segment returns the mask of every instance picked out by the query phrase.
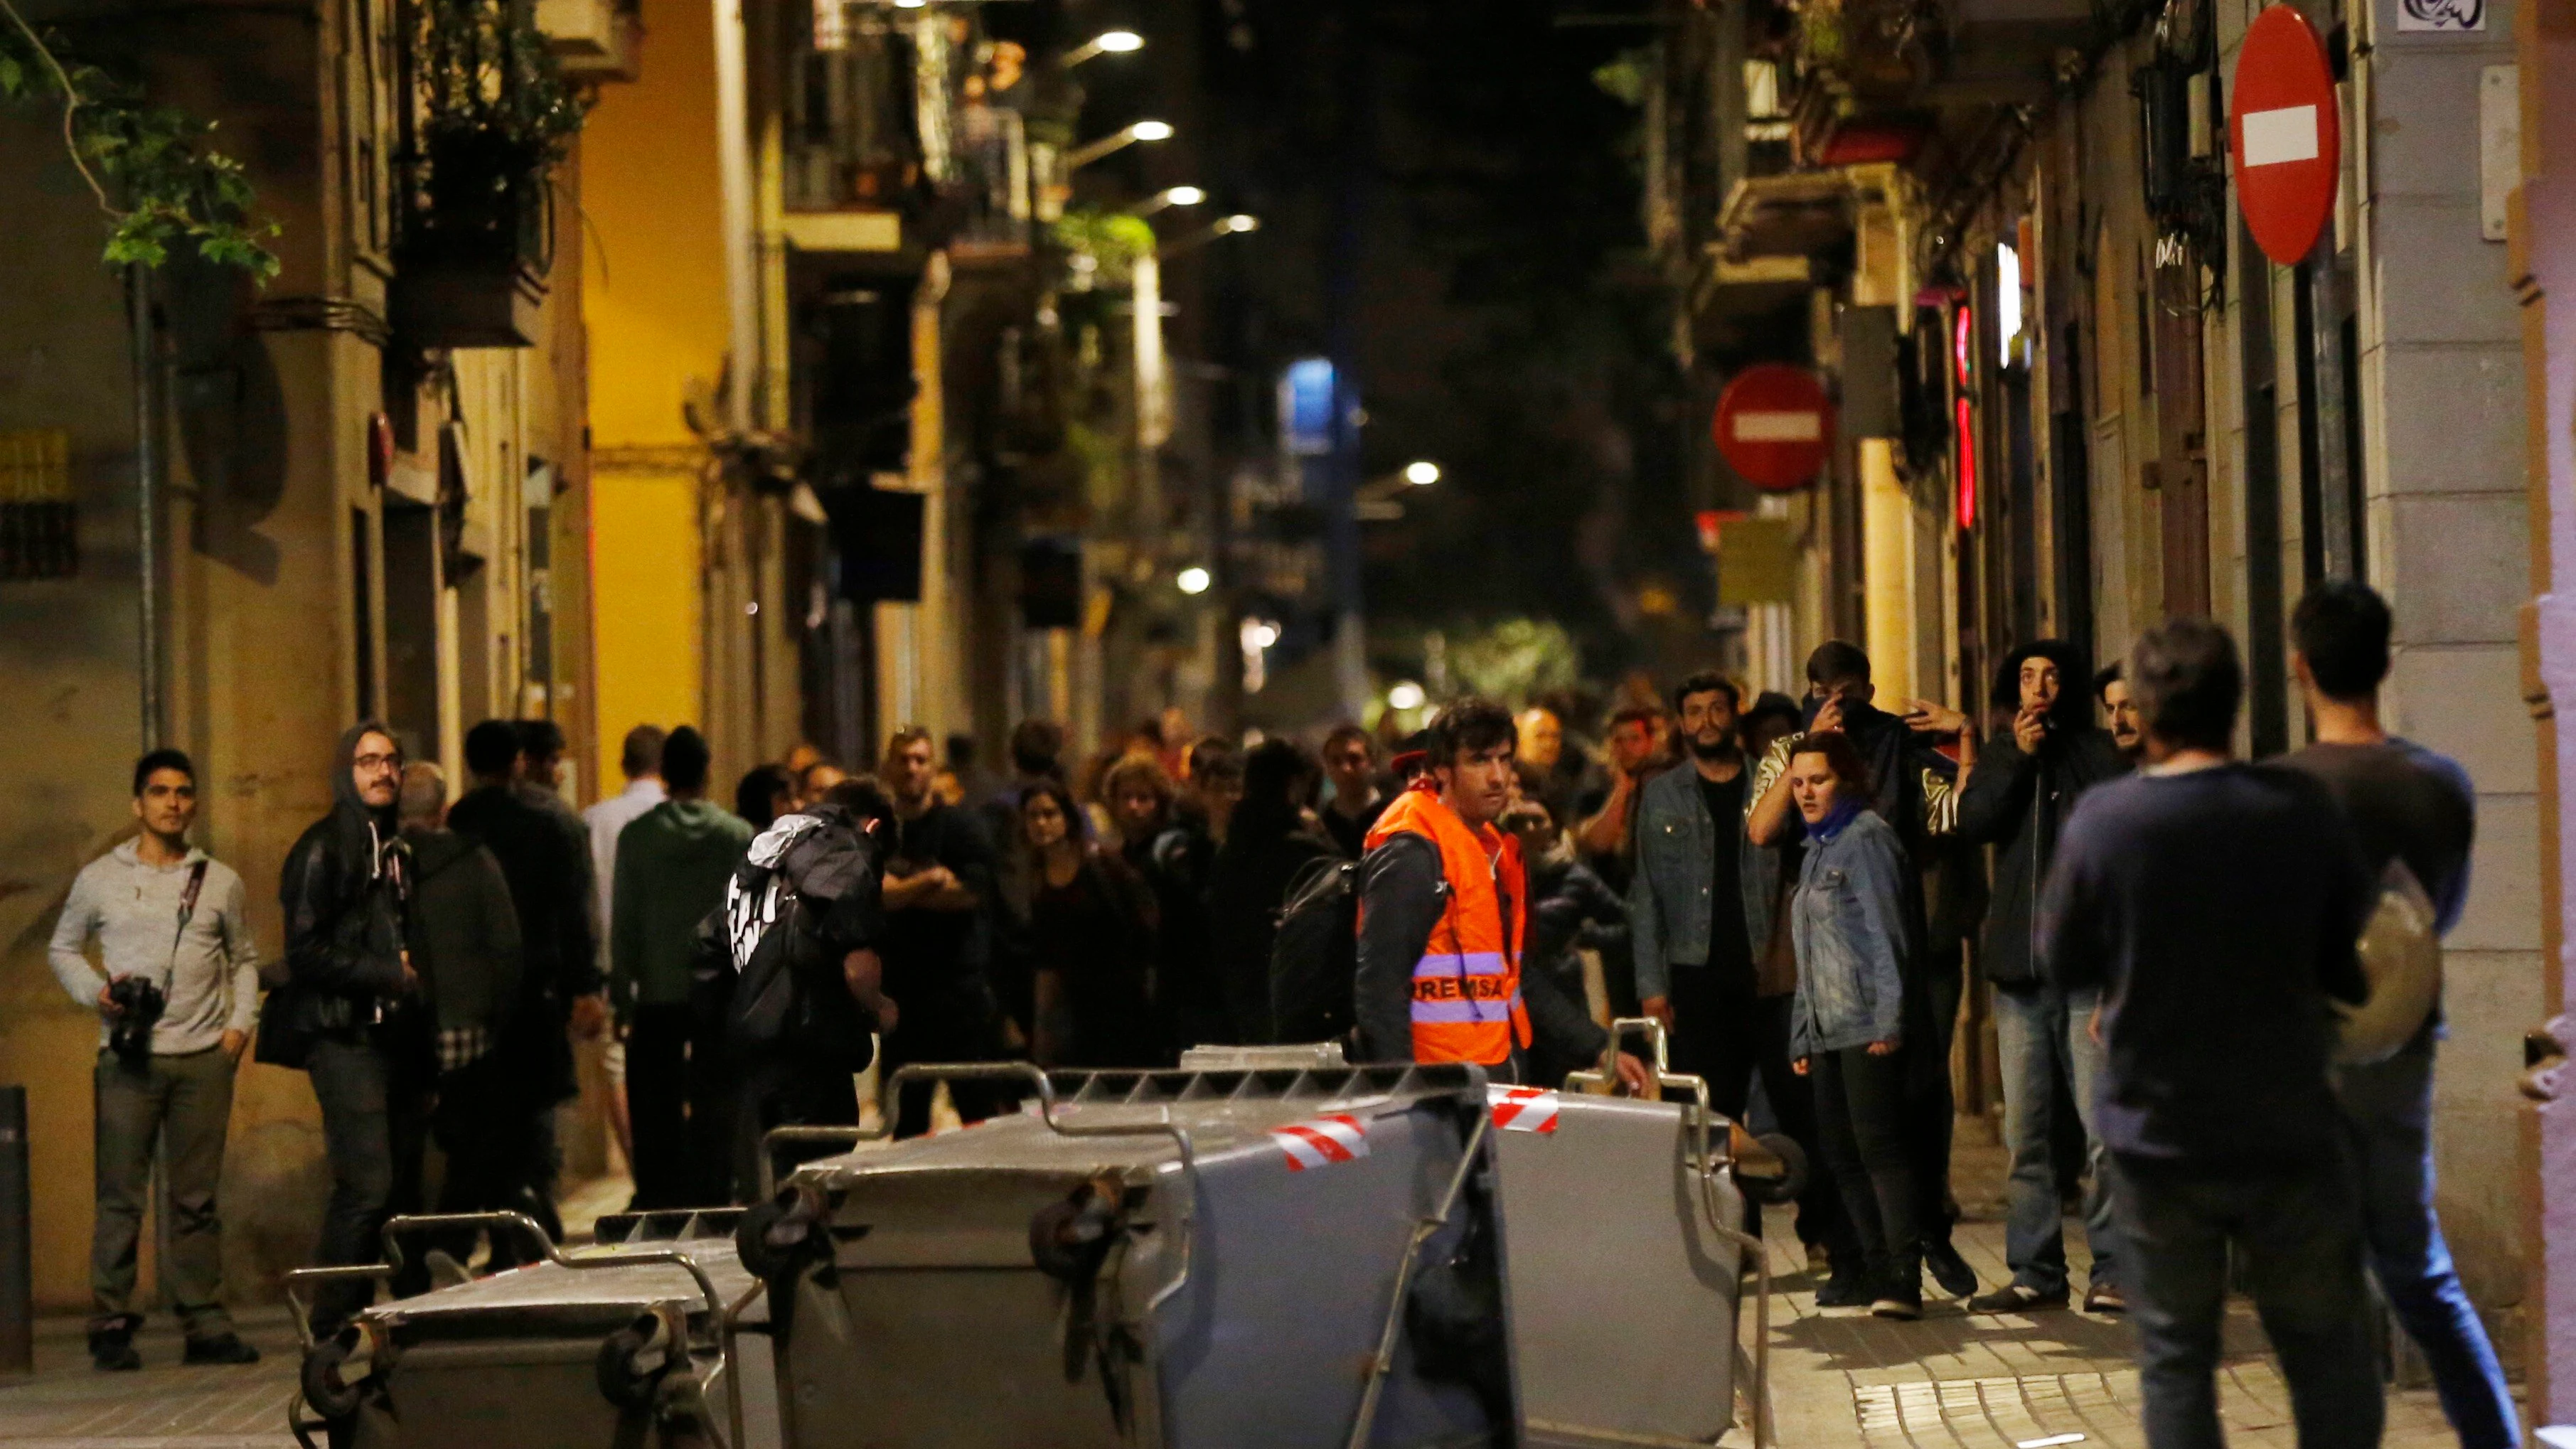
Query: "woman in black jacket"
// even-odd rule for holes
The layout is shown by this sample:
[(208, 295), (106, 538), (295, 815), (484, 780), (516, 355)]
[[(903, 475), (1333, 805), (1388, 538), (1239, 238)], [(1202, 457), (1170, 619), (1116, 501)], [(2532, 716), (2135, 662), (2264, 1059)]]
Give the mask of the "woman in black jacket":
[(1088, 821), (1065, 786), (1049, 779), (1030, 786), (1022, 796), (1022, 829), (1032, 860), (1030, 935), (1034, 973), (1034, 1055), (1042, 1066), (1141, 1068), (1165, 1065), (1169, 1057), (1152, 1006), (1156, 914), (1152, 893), (1121, 857), (1089, 838)]

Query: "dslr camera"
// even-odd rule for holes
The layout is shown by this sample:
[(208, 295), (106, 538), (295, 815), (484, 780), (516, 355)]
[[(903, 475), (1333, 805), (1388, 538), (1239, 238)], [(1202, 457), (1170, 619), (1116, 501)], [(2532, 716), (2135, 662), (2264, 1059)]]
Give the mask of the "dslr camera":
[(151, 1054), (153, 1030), (165, 1008), (166, 1000), (163, 991), (151, 980), (138, 976), (129, 976), (116, 979), (108, 988), (109, 998), (117, 1010), (111, 1025), (110, 1047), (119, 1058), (131, 1064), (147, 1062)]

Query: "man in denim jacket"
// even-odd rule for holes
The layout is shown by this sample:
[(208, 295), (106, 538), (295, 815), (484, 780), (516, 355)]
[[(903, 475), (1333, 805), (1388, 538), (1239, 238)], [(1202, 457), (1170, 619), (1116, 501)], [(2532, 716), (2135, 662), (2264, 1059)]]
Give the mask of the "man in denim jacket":
[(1797, 982), (1794, 959), (1773, 927), (1782, 852), (1753, 843), (1747, 828), (1753, 771), (1741, 751), (1737, 729), (1740, 695), (1737, 685), (1712, 671), (1685, 679), (1672, 696), (1686, 768), (1666, 769), (1639, 790), (1629, 902), (1639, 993), (1645, 1013), (1666, 1024), (1675, 1070), (1705, 1078), (1716, 1111), (1741, 1119), (1756, 1069), (1781, 1126), (1808, 1154), (1812, 1172), (1797, 1223), (1802, 1241), (1826, 1250), (1838, 1276), (1822, 1290), (1828, 1302), (1858, 1303), (1857, 1251), (1816, 1143), (1810, 1089), (1789, 1067), (1789, 1005)]

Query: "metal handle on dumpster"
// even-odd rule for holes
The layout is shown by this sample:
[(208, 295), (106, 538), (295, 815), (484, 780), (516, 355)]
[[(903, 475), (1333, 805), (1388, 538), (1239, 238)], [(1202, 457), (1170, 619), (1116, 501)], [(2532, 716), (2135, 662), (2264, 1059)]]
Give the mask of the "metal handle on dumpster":
[(846, 1126), (781, 1126), (764, 1135), (760, 1164), (764, 1199), (774, 1196), (775, 1145), (798, 1142), (847, 1144), (891, 1138), (897, 1120), (902, 1089), (910, 1083), (969, 1080), (1017, 1080), (1033, 1087), (1042, 1124), (1060, 1136), (1078, 1137), (1168, 1136), (1175, 1144), (1190, 1194), (1181, 1217), (1180, 1264), (1174, 1278), (1149, 1300), (1149, 1308), (1158, 1309), (1187, 1283), (1192, 1263), (1192, 1226), (1198, 1194), (1198, 1173), (1194, 1145), (1186, 1130), (1171, 1122), (1167, 1107), (1158, 1122), (1126, 1124), (1088, 1124), (1060, 1120), (1053, 1082), (1043, 1069), (1028, 1062), (982, 1062), (974, 1063), (919, 1063), (902, 1066), (887, 1078), (881, 1090), (880, 1121), (874, 1129)]
[(1434, 1212), (1418, 1220), (1400, 1263), (1379, 1346), (1371, 1367), (1347, 1449), (1367, 1449), (1400, 1334), (1412, 1275), (1424, 1243), (1448, 1221), (1475, 1165), (1492, 1119), (1489, 1111), (1477, 1112), (1456, 1168)]
[[(540, 1224), (523, 1212), (502, 1210), (470, 1213), (400, 1215), (389, 1220), (381, 1231), (387, 1261), (381, 1264), (292, 1270), (285, 1277), (285, 1290), (301, 1341), (307, 1350), (314, 1346), (309, 1313), (301, 1292), (307, 1285), (352, 1279), (389, 1280), (399, 1269), (402, 1259), (397, 1240), (400, 1235), (448, 1229), (511, 1227), (523, 1232), (551, 1264), (574, 1271), (630, 1267), (640, 1264), (665, 1263), (683, 1268), (696, 1283), (711, 1318), (716, 1320), (718, 1359), (708, 1383), (732, 1373), (736, 1362), (734, 1317), (704, 1268), (678, 1249), (621, 1247), (616, 1253), (584, 1258), (567, 1257)], [(720, 1449), (738, 1449), (745, 1443), (741, 1384), (727, 1384), (729, 1435)]]

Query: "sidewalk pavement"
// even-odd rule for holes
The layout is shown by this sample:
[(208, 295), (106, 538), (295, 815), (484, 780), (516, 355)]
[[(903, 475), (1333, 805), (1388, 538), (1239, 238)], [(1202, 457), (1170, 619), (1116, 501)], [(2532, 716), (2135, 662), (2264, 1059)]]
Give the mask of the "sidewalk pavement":
[(141, 1372), (108, 1374), (90, 1369), (84, 1319), (78, 1316), (46, 1317), (37, 1324), (33, 1378), (0, 1382), (0, 1443), (12, 1449), (297, 1449), (286, 1427), (286, 1406), (295, 1384), (300, 1354), (284, 1307), (243, 1311), (236, 1320), (243, 1337), (262, 1351), (262, 1362), (247, 1367), (187, 1367), (181, 1365), (183, 1342), (176, 1324), (160, 1313), (135, 1342), (147, 1365)]
[[(2144, 1449), (2133, 1333), (2126, 1318), (2062, 1310), (2020, 1315), (1967, 1315), (1958, 1300), (1928, 1296), (1923, 1319), (1910, 1323), (1874, 1319), (1863, 1309), (1818, 1310), (1789, 1209), (1774, 1208), (1765, 1216), (1774, 1286), (1769, 1364), (1773, 1443), (1791, 1449), (1857, 1445), (1869, 1449), (2011, 1449), (2045, 1439), (2068, 1449)], [(2296, 1449), (2287, 1391), (2272, 1361), (2250, 1300), (2231, 1299), (2224, 1332), (2220, 1411), (2231, 1449)], [(2005, 1282), (2001, 1149), (1978, 1141), (1964, 1120), (1953, 1161), (1954, 1188), (1966, 1215), (1953, 1239), (1988, 1289)], [(2431, 1390), (2390, 1391), (2384, 1449), (2451, 1449), (2457, 1443)], [(2067, 1245), (2079, 1299), (2089, 1266), (2080, 1220), (2067, 1220)], [(1726, 1449), (1752, 1445), (1752, 1434), (1741, 1426), (1720, 1441)], [(1748, 1304), (1742, 1320), (1749, 1341), (1753, 1316)], [(1926, 1295), (1939, 1294), (1926, 1275)]]

